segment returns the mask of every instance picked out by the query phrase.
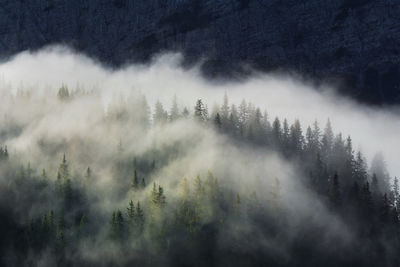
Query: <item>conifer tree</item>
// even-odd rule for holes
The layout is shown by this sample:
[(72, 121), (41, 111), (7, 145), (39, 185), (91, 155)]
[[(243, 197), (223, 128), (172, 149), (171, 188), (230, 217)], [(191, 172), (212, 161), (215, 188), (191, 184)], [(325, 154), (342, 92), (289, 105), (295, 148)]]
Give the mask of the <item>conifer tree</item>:
[(137, 173), (137, 171), (134, 167), (133, 173), (132, 188), (136, 190), (137, 189), (139, 188), (139, 179)]
[(136, 207), (136, 223), (139, 233), (143, 232), (144, 224), (144, 213), (142, 209), (139, 201), (138, 200)]
[(202, 122), (206, 121), (207, 117), (206, 110), (201, 99), (198, 99), (195, 106), (194, 111), (194, 116), (198, 121)]
[(92, 171), (90, 167), (88, 166), (86, 170), (85, 177), (86, 182), (89, 182), (91, 178), (92, 174)]
[(214, 119), (214, 123), (216, 127), (216, 128), (220, 130), (222, 127), (221, 117), (220, 116), (218, 112), (217, 112)]
[(201, 179), (199, 175), (194, 179), (194, 192), (196, 201), (201, 201), (203, 197), (203, 193), (204, 191)]
[(127, 218), (129, 222), (133, 223), (135, 219), (135, 206), (132, 200), (130, 200), (129, 205), (127, 208)]
[(70, 179), (68, 177), (64, 182), (62, 189), (62, 191), (64, 199), (64, 204), (66, 209), (70, 209), (72, 207), (73, 195), (72, 184)]
[(288, 156), (290, 141), (290, 132), (288, 123), (286, 118), (285, 117), (283, 124), (283, 129), (281, 139), (281, 144), (283, 151), (286, 156)]
[(180, 118), (179, 110), (177, 102), (177, 98), (176, 95), (174, 95), (172, 103), (172, 106), (170, 112), (170, 121), (174, 121)]
[(291, 126), (290, 131), (290, 146), (292, 150), (292, 152), (296, 154), (300, 154), (302, 152), (304, 144), (304, 138), (302, 134), (302, 131), (300, 123), (298, 119), (296, 119), (294, 124)]
[(57, 244), (59, 247), (63, 247), (65, 243), (64, 231), (65, 229), (64, 212), (64, 210), (61, 210), (59, 215), (58, 218), (57, 223), (56, 236)]
[(339, 208), (341, 206), (342, 202), (341, 191), (338, 174), (336, 173), (335, 173), (332, 180), (331, 191), (331, 196), (330, 194), (331, 201), (333, 205), (335, 208)]
[(49, 214), (48, 219), (49, 232), (52, 237), (54, 234), (54, 229), (55, 231), (54, 224), (54, 214), (53, 210), (50, 210)]
[(388, 199), (387, 194), (385, 193), (382, 198), (382, 202), (380, 210), (380, 218), (383, 223), (387, 223), (389, 222), (390, 214), (390, 207)]
[(323, 159), (327, 162), (330, 158), (332, 152), (334, 137), (330, 120), (328, 118), (324, 132), (321, 143), (321, 155)]
[(69, 171), (68, 164), (67, 162), (65, 153), (64, 152), (63, 157), (58, 169), (58, 173), (60, 177), (60, 180), (61, 178), (63, 182), (64, 181), (69, 178)]
[(399, 178), (395, 177), (393, 183), (392, 189), (393, 193), (393, 206), (398, 210), (400, 210), (400, 199), (399, 184), (398, 179)]
[(360, 184), (364, 184), (366, 181), (368, 177), (367, 170), (367, 168), (364, 157), (363, 157), (361, 152), (359, 150), (356, 157), (356, 158), (354, 162), (354, 177), (355, 181)]
[(157, 124), (163, 123), (167, 122), (168, 117), (168, 113), (164, 110), (162, 103), (159, 101), (157, 101), (155, 105), (155, 112), (153, 116), (154, 123)]
[(229, 116), (229, 103), (227, 93), (225, 92), (223, 100), (223, 103), (221, 107), (221, 122), (224, 124), (226, 124), (228, 120)]
[(47, 239), (49, 232), (49, 228), (48, 224), (47, 215), (45, 215), (47, 214), (43, 215), (41, 225), (41, 233), (43, 240), (47, 240)]
[(276, 147), (281, 147), (282, 143), (282, 139), (283, 139), (282, 135), (283, 135), (281, 127), (281, 125), (280, 121), (278, 117), (276, 117), (273, 123), (272, 127), (272, 131), (273, 145)]
[(369, 182), (367, 181), (364, 185), (361, 192), (362, 210), (364, 216), (368, 219), (370, 219), (373, 215), (373, 211), (374, 207), (373, 206), (373, 202), (372, 195), (370, 189)]
[(184, 107), (182, 114), (182, 115), (184, 118), (188, 118), (190, 114), (189, 113), (189, 109), (188, 111), (187, 107)]

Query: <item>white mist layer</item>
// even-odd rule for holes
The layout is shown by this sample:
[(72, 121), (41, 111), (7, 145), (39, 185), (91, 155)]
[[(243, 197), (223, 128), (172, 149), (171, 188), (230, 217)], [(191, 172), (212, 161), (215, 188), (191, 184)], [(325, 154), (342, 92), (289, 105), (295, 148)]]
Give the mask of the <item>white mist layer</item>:
[[(164, 55), (148, 65), (131, 65), (115, 70), (109, 69), (83, 55), (75, 53), (64, 47), (51, 47), (35, 53), (24, 52), (19, 54), (9, 61), (0, 64), (1, 90), (11, 90), (15, 92), (19, 87), (56, 91), (63, 83), (74, 89), (78, 84), (88, 90), (98, 90), (105, 106), (118, 91), (125, 96), (132, 90), (138, 90), (146, 96), (152, 108), (158, 98), (168, 110), (174, 94), (182, 106), (186, 106), (192, 109), (196, 99), (202, 98), (211, 110), (214, 103), (222, 101), (223, 95), (227, 92), (231, 103), (239, 104), (241, 100), (245, 99), (268, 111), (271, 122), (275, 116), (285, 117), (291, 122), (298, 117), (302, 123), (303, 130), (316, 119), (320, 122), (321, 129), (325, 125), (327, 118), (331, 119), (335, 132), (342, 132), (344, 136), (351, 135), (353, 140), (355, 149), (360, 149), (370, 161), (375, 153), (380, 151), (384, 154), (389, 172), (393, 176), (400, 175), (400, 165), (397, 161), (400, 157), (400, 116), (388, 109), (367, 107), (336, 95), (330, 88), (318, 92), (313, 88), (304, 83), (290, 77), (261, 74), (255, 74), (252, 78), (240, 83), (211, 83), (201, 78), (197, 67), (186, 71), (179, 66), (180, 55)], [(76, 116), (80, 116), (81, 111), (76, 111)]]

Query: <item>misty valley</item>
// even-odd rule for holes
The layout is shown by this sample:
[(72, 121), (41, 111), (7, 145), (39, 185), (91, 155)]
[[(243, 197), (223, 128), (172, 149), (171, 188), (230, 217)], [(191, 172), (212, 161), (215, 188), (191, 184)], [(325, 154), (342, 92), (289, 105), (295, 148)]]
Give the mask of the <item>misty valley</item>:
[(113, 93), (105, 105), (101, 91), (78, 85), (74, 87), (61, 85), (55, 90), (21, 85), (17, 91), (9, 90), (4, 84), (0, 92), (0, 246), (2, 266), (399, 266), (400, 230), (399, 216), (400, 200), (398, 179), (388, 171), (383, 154), (379, 152), (369, 161), (358, 148), (353, 147), (353, 138), (334, 130), (335, 120), (316, 121), (310, 125), (302, 124), (302, 118), (291, 121), (279, 116), (271, 118), (268, 112), (245, 100), (235, 103), (230, 100), (229, 92), (215, 104), (205, 102), (200, 94), (191, 105), (182, 105), (178, 96), (169, 95), (169, 103), (157, 101), (151, 106), (143, 93), (136, 90)]

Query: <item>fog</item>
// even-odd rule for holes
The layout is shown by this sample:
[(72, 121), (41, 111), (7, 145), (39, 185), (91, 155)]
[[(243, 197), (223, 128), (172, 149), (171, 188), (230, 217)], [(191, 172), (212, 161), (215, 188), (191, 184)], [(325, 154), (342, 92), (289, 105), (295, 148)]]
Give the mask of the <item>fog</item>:
[(400, 130), (400, 117), (398, 107), (371, 107), (363, 105), (335, 93), (334, 85), (322, 85), (316, 88), (306, 81), (283, 74), (263, 74), (254, 72), (252, 77), (242, 82), (211, 82), (201, 78), (199, 67), (194, 67), (188, 70), (183, 69), (180, 65), (181, 56), (177, 54), (168, 54), (155, 57), (152, 62), (147, 65), (131, 65), (116, 69), (107, 68), (94, 60), (73, 51), (65, 47), (53, 46), (33, 53), (29, 52), (20, 53), (10, 60), (0, 65), (0, 73), (3, 83), (3, 88), (7, 87), (15, 92), (21, 86), (44, 90), (48, 88), (55, 91), (64, 83), (70, 88), (75, 88), (78, 84), (86, 89), (93, 89), (99, 91), (105, 108), (115, 93), (121, 91), (125, 96), (132, 90), (138, 90), (145, 95), (152, 108), (156, 100), (160, 100), (168, 108), (175, 94), (180, 104), (191, 109), (196, 99), (201, 98), (211, 107), (213, 103), (221, 102), (226, 91), (231, 103), (239, 104), (243, 98), (262, 108), (266, 109), (271, 119), (277, 116), (292, 121), (297, 118), (301, 119), (304, 129), (316, 119), (323, 125), (329, 117), (336, 132), (342, 132), (344, 136), (351, 135), (356, 149), (361, 149), (370, 161), (376, 152), (381, 151), (384, 155), (390, 172), (397, 177), (400, 172), (400, 165), (398, 161), (400, 154), (400, 143), (398, 137)]

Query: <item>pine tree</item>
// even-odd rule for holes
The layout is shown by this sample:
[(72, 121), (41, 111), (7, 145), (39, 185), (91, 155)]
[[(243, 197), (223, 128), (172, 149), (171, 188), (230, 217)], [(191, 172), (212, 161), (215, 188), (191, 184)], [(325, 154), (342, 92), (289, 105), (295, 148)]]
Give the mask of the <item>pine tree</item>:
[(177, 102), (177, 99), (176, 95), (174, 95), (172, 103), (172, 105), (170, 113), (170, 121), (174, 121), (180, 118), (179, 110)]
[(217, 112), (214, 119), (214, 123), (216, 128), (220, 130), (222, 127), (221, 117), (220, 116), (218, 112)]
[(49, 232), (49, 228), (48, 224), (47, 215), (45, 215), (47, 214), (43, 215), (41, 225), (41, 232), (42, 238), (45, 242), (47, 240)]
[(206, 120), (205, 109), (203, 103), (201, 99), (198, 99), (195, 106), (194, 111), (194, 116), (197, 120), (202, 122)]
[(395, 177), (393, 183), (392, 189), (393, 193), (393, 198), (394, 198), (393, 202), (393, 206), (398, 210), (400, 210), (400, 201), (399, 184), (398, 179), (399, 178)]
[(157, 124), (161, 124), (167, 122), (168, 115), (166, 111), (165, 111), (161, 102), (159, 101), (157, 101), (155, 105), (155, 112), (153, 116), (154, 123)]
[(387, 170), (385, 161), (383, 156), (382, 153), (377, 153), (374, 157), (371, 163), (370, 173), (375, 173), (378, 179), (378, 183), (379, 189), (381, 193), (388, 192), (389, 192), (390, 188), (390, 177)]
[(54, 234), (54, 229), (55, 231), (54, 224), (54, 214), (53, 210), (50, 210), (49, 214), (48, 219), (49, 232), (52, 237)]
[(138, 229), (139, 233), (141, 233), (143, 232), (144, 224), (144, 213), (142, 209), (139, 201), (138, 200), (136, 207), (136, 225)]
[(295, 120), (295, 123), (291, 126), (290, 131), (290, 145), (292, 152), (296, 154), (300, 154), (302, 152), (304, 144), (304, 138), (302, 134), (302, 131), (301, 126), (299, 120)]
[(116, 213), (117, 212), (113, 211), (110, 222), (110, 231), (109, 235), (111, 239), (116, 239), (117, 234), (116, 223)]
[(111, 239), (118, 241), (122, 239), (124, 230), (124, 221), (123, 216), (121, 211), (117, 209), (117, 210), (113, 212), (111, 222), (111, 228), (110, 235)]
[(194, 179), (194, 193), (196, 201), (198, 201), (198, 202), (202, 200), (204, 191), (201, 179), (199, 175)]
[(355, 167), (355, 163), (354, 152), (352, 146), (352, 140), (350, 136), (348, 136), (346, 140), (345, 150), (345, 154), (344, 167), (343, 175), (347, 182), (346, 187), (350, 182), (351, 180), (355, 175), (354, 171)]
[(69, 171), (68, 164), (66, 159), (66, 155), (64, 153), (63, 155), (62, 162), (60, 164), (58, 170), (58, 174), (59, 174), (62, 181), (64, 181), (69, 178)]
[(225, 92), (223, 101), (223, 105), (221, 107), (221, 121), (224, 125), (228, 121), (229, 115), (229, 103), (227, 93)]
[(332, 151), (333, 146), (334, 136), (332, 129), (330, 120), (328, 119), (324, 132), (321, 143), (321, 155), (324, 161), (328, 162), (330, 159)]
[(239, 124), (239, 118), (237, 109), (235, 105), (232, 105), (231, 107), (231, 111), (229, 117), (228, 125), (227, 126), (227, 130), (234, 136), (236, 136), (238, 134)]
[(368, 177), (367, 171), (367, 167), (365, 161), (365, 160), (360, 151), (357, 154), (354, 164), (354, 177), (355, 181), (360, 184), (364, 184), (366, 181)]
[(332, 180), (331, 191), (331, 193), (330, 198), (332, 203), (335, 208), (339, 208), (341, 205), (342, 204), (341, 191), (338, 175), (339, 174), (335, 173)]
[(66, 85), (63, 84), (59, 90), (57, 95), (59, 99), (59, 100), (64, 101), (68, 100), (70, 97), (69, 91)]
[(315, 151), (318, 152), (320, 151), (321, 147), (321, 133), (318, 122), (319, 121), (315, 120), (313, 125), (312, 136), (313, 143)]
[(135, 206), (132, 200), (130, 200), (129, 205), (127, 208), (127, 217), (128, 221), (132, 223), (133, 221), (134, 223), (135, 217)]
[(390, 214), (390, 207), (387, 195), (386, 193), (383, 195), (382, 202), (380, 210), (380, 218), (383, 223), (387, 223), (389, 222)]
[(189, 184), (186, 178), (183, 178), (182, 183), (181, 181), (179, 192), (179, 196), (182, 201), (187, 201), (189, 198), (190, 193), (190, 189)]
[(289, 149), (290, 143), (290, 132), (288, 123), (286, 118), (285, 117), (283, 124), (283, 129), (281, 138), (282, 146), (283, 151), (286, 156), (288, 156)]
[(66, 209), (70, 209), (72, 207), (73, 195), (72, 184), (70, 179), (69, 178), (65, 180), (62, 189), (62, 191), (64, 199), (64, 204)]
[(137, 171), (134, 167), (133, 173), (132, 188), (136, 190), (139, 188), (139, 179), (137, 173)]
[(154, 207), (158, 209), (162, 209), (165, 206), (166, 202), (166, 198), (164, 194), (163, 188), (159, 185), (158, 184), (158, 189), (156, 183), (153, 183), (153, 187), (150, 196), (151, 203), (153, 206)]
[(87, 167), (85, 175), (85, 181), (88, 182), (90, 181), (92, 174), (92, 169), (91, 171), (90, 167)]
[(283, 135), (281, 127), (281, 125), (280, 121), (278, 117), (276, 117), (273, 123), (272, 127), (272, 131), (273, 145), (276, 147), (281, 147), (282, 143)]
[(373, 205), (373, 201), (372, 196), (369, 185), (369, 182), (366, 182), (363, 187), (362, 190), (361, 194), (361, 198), (362, 204), (361, 202), (362, 210), (362, 211), (365, 217), (368, 219), (372, 218), (373, 214), (373, 209), (374, 209)]
[(377, 175), (374, 173), (373, 173), (371, 185), (371, 191), (375, 201), (376, 200), (380, 197), (379, 196), (381, 191), (380, 189), (380, 186)]
[(65, 243), (64, 231), (65, 227), (64, 214), (64, 210), (61, 210), (59, 215), (58, 218), (57, 223), (56, 236), (57, 244), (59, 247), (63, 247)]
[(187, 107), (184, 107), (182, 114), (182, 115), (184, 118), (188, 118), (190, 114), (189, 113), (189, 109), (188, 111)]

